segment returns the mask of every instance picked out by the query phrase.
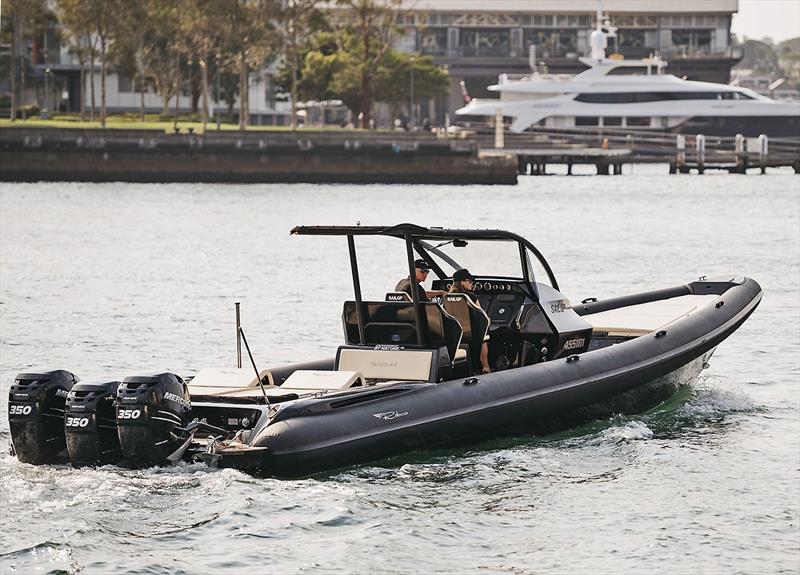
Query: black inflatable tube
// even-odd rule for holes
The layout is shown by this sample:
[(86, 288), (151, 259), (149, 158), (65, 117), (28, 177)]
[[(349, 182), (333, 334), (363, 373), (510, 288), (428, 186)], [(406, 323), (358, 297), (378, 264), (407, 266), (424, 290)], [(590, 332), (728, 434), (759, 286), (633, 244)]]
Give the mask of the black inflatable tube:
[[(457, 380), (436, 384), (400, 384), (398, 393), (338, 409), (332, 406), (334, 398), (309, 399), (288, 407), (283, 417), (261, 430), (253, 442), (254, 446), (267, 448), (263, 456), (247, 463), (247, 471), (285, 478), (302, 477), (319, 471), (367, 461), (424, 447), (428, 448), (474, 439), (486, 439), (524, 427), (537, 419), (580, 407), (628, 391), (674, 371), (700, 358), (736, 330), (756, 308), (762, 296), (761, 288), (754, 280), (746, 279), (739, 283), (731, 283), (718, 299), (725, 304), (707, 306), (673, 323), (661, 338), (652, 333), (624, 343), (581, 354), (578, 361), (558, 360), (483, 376), (473, 386)], [(663, 298), (667, 290), (658, 290), (649, 296), (627, 301), (653, 301)], [(223, 465), (238, 466), (235, 459), (223, 457)], [(685, 290), (674, 290), (675, 295), (685, 295)]]

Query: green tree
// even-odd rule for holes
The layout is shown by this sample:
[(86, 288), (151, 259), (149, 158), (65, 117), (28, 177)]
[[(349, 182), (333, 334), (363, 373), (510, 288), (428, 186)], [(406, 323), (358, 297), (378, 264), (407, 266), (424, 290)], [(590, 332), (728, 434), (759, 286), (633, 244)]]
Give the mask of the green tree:
[(249, 122), (249, 72), (251, 68), (263, 65), (273, 57), (279, 44), (279, 39), (275, 31), (275, 24), (279, 14), (279, 4), (277, 0), (230, 0), (220, 5), (225, 8), (218, 13), (217, 24), (223, 28), (222, 32), (226, 49), (222, 64), (239, 73), (239, 129), (244, 130)]
[(370, 127), (375, 99), (375, 83), (382, 71), (383, 60), (399, 30), (395, 23), (395, 17), (401, 0), (338, 0), (338, 4), (343, 11), (345, 25), (339, 30), (342, 38), (339, 43), (343, 52), (340, 57), (344, 66), (335, 77), (333, 83), (344, 94), (352, 88), (353, 78), (357, 78), (359, 95), (357, 104), (359, 127), (364, 128)]
[[(101, 126), (106, 127), (106, 85), (109, 60), (109, 46), (113, 41), (118, 28), (117, 15), (123, 12), (127, 0), (60, 0), (59, 7), (61, 11), (62, 21), (76, 34), (93, 38), (92, 42), (96, 41), (99, 48), (99, 56), (101, 67), (101, 93), (100, 116)], [(94, 66), (92, 61), (91, 70), (92, 77)], [(92, 95), (94, 84), (92, 79)]]
[(115, 24), (115, 40), (111, 50), (111, 59), (117, 71), (132, 76), (140, 94), (140, 117), (144, 122), (144, 93), (147, 86), (152, 86), (162, 99), (162, 114), (168, 114), (169, 99), (176, 94), (176, 42), (179, 32), (179, 22), (180, 4), (175, 1), (165, 2), (161, 0), (138, 0), (123, 3), (119, 8)]
[(294, 130), (297, 126), (297, 106), (299, 87), (300, 72), (310, 33), (319, 26), (322, 20), (318, 8), (321, 0), (286, 0), (281, 11), (280, 27), (282, 38), (282, 51), (289, 73), (289, 80), (291, 111), (290, 125)]
[(95, 113), (94, 64), (97, 57), (97, 39), (91, 35), (91, 14), (86, 5), (79, 0), (60, 0), (57, 6), (58, 16), (61, 23), (61, 37), (69, 46), (69, 50), (79, 59), (80, 71), (81, 99), (80, 104), (80, 119), (85, 120), (85, 98), (83, 92), (86, 86), (87, 68), (90, 80), (90, 91), (91, 95), (90, 118), (93, 122)]
[(222, 41), (223, 29), (218, 23), (218, 10), (225, 8), (226, 4), (218, 2), (218, 0), (184, 0), (183, 12), (184, 17), (180, 19), (180, 33), (191, 56), (198, 64), (200, 73), (200, 94), (202, 101), (201, 114), (204, 132), (207, 125), (209, 116), (209, 63), (216, 53)]
[[(318, 35), (311, 44), (311, 48), (305, 56), (299, 87), (299, 98), (320, 100), (339, 99), (355, 114), (362, 110), (363, 86), (362, 69), (359, 65), (361, 54), (361, 45), (357, 39), (346, 31), (337, 36), (341, 44), (332, 41), (333, 35), (324, 33)], [(389, 103), (394, 115), (404, 106), (409, 105), (411, 100), (417, 101), (446, 95), (449, 88), (448, 76), (443, 68), (435, 65), (431, 57), (409, 54), (390, 49), (384, 53), (378, 65), (374, 67), (371, 73), (372, 92), (374, 100)]]
[[(376, 91), (377, 100), (389, 104), (395, 117), (399, 108), (406, 106), (410, 107), (420, 101), (447, 95), (449, 88), (449, 78), (444, 68), (434, 64), (432, 57), (428, 56), (422, 56), (395, 51), (390, 51), (384, 60)], [(408, 116), (413, 118), (413, 111), (408, 109)]]
[(0, 33), (3, 43), (10, 44), (10, 53), (9, 70), (11, 94), (11, 112), (10, 117), (12, 121), (16, 120), (18, 108), (22, 108), (22, 118), (25, 119), (24, 99), (27, 71), (24, 54), (19, 52), (20, 48), (26, 45), (27, 40), (40, 37), (52, 23), (53, 16), (44, 0), (4, 0), (0, 5)]

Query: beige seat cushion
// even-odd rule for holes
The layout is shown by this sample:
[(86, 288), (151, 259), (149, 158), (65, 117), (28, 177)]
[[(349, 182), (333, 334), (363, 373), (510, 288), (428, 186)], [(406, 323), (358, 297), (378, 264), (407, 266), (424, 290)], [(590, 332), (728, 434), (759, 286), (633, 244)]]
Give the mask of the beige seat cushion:
[(613, 336), (637, 336), (656, 331), (706, 305), (712, 305), (718, 296), (714, 295), (687, 295), (674, 298), (635, 305), (582, 316), (587, 321), (591, 324), (595, 332), (606, 332)]
[(428, 350), (389, 350), (355, 349), (342, 348), (339, 353), (338, 370), (360, 372), (367, 380), (396, 380), (429, 381), (433, 357), (433, 352)]

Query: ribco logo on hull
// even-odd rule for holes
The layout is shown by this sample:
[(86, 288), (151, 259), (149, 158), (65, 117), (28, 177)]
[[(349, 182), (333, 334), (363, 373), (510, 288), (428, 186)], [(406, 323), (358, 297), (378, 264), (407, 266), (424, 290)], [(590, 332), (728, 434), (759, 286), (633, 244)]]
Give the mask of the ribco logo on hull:
[(407, 411), (403, 412), (393, 411), (384, 412), (373, 414), (373, 417), (387, 421), (393, 420), (408, 415)]

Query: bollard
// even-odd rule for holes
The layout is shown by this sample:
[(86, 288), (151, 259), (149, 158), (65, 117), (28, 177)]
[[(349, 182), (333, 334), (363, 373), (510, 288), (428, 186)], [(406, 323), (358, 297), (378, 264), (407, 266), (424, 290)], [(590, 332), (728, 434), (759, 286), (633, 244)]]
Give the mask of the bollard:
[(702, 134), (698, 134), (696, 137), (697, 165), (698, 169), (698, 173), (703, 174), (704, 172), (705, 148), (705, 136)]
[(675, 173), (680, 173), (681, 169), (684, 165), (686, 160), (686, 156), (685, 152), (686, 146), (686, 139), (684, 135), (678, 134), (676, 137), (676, 152)]
[(498, 107), (495, 113), (495, 148), (500, 149), (504, 148), (504, 124), (502, 108)]
[(761, 174), (766, 174), (766, 166), (768, 154), (768, 138), (765, 134), (761, 134), (758, 138), (759, 144), (759, 159), (761, 170)]
[(747, 166), (747, 159), (745, 151), (745, 137), (741, 134), (736, 134), (735, 139), (736, 171), (738, 173), (746, 174)]

